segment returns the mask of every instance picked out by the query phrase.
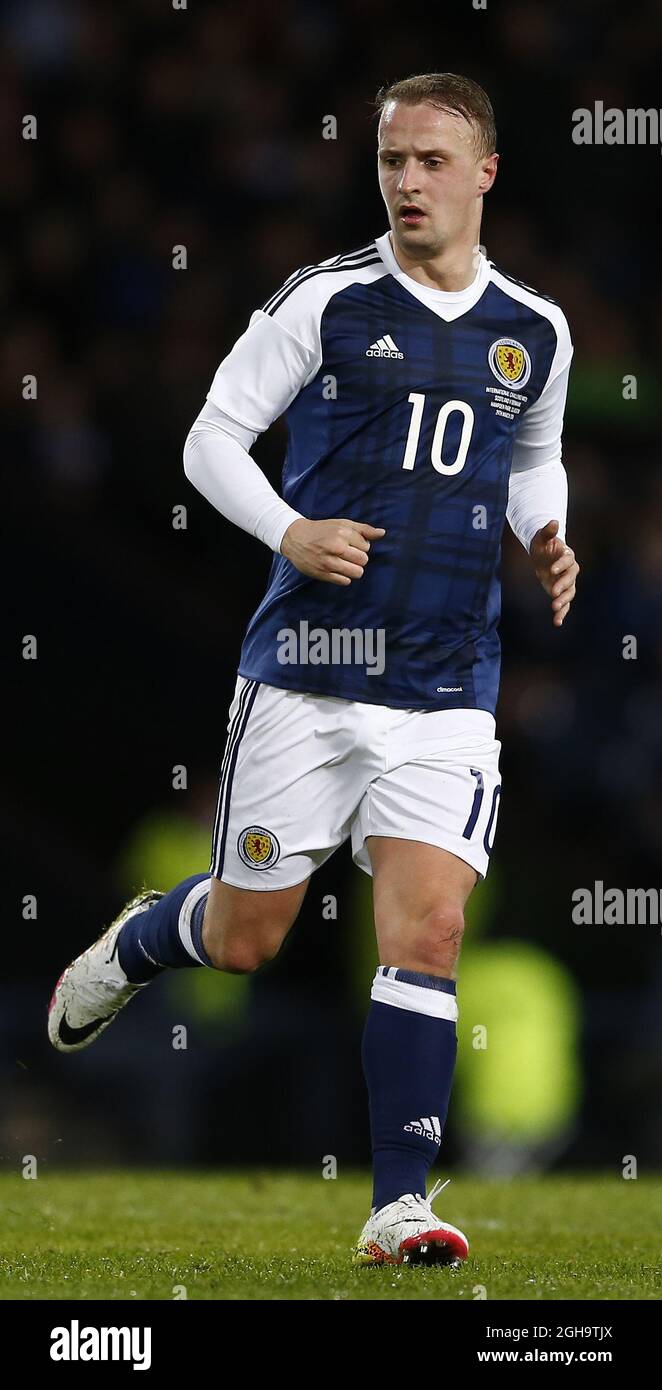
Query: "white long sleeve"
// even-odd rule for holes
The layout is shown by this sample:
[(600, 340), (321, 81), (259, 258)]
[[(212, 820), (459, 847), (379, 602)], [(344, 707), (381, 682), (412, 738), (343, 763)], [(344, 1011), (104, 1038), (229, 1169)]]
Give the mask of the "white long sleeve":
[(317, 370), (321, 359), (319, 323), (308, 298), (295, 294), (286, 298), (276, 317), (260, 309), (252, 314), (248, 325), (217, 369), (204, 406), (188, 434), (184, 448), (184, 469), (189, 480), (226, 518), (278, 551), (287, 527), (302, 516), (277, 494), (249, 451), (258, 435), (280, 417)]
[(258, 433), (240, 424), (208, 400), (191, 428), (184, 445), (184, 468), (187, 477), (210, 503), (229, 520), (262, 541), (274, 551), (279, 551), (283, 537), (290, 524), (302, 516), (279, 496), (249, 452)]
[(525, 414), (515, 441), (509, 485), (507, 519), (513, 531), (528, 552), (535, 533), (551, 520), (559, 520), (559, 538), (565, 540), (568, 500), (568, 480), (561, 458), (563, 421), (572, 349), (568, 333), (559, 370), (550, 372), (550, 379), (540, 397)]
[(559, 520), (558, 534), (561, 540), (565, 540), (568, 498), (568, 486), (566, 470), (560, 460), (555, 460), (518, 472), (511, 473), (507, 517), (513, 531), (528, 552), (534, 535), (551, 520)]

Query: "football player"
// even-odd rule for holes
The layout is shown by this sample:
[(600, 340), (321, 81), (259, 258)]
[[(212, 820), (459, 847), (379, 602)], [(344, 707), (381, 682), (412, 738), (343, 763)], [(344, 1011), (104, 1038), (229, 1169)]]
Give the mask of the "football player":
[[(363, 1043), (363, 1063), (369, 1096), (374, 1170), (373, 1205), (354, 1256), (359, 1263), (456, 1262), (468, 1254), (466, 1235), (433, 1213), (425, 1181), (442, 1142), (456, 1057), (456, 981), (466, 899), (489, 868), (501, 791), (495, 717), (499, 681), (500, 545), (506, 518), (531, 558), (532, 569), (549, 597), (553, 625), (562, 626), (574, 597), (578, 564), (565, 539), (567, 480), (561, 457), (561, 435), (572, 347), (566, 318), (557, 303), (496, 267), (479, 248), (483, 201), (498, 173), (494, 117), (487, 93), (465, 76), (433, 72), (400, 81), (378, 93), (378, 176), (389, 227), (366, 244), (295, 271), (259, 309), (221, 364), (184, 447), (185, 474), (215, 508), (274, 552), (267, 590), (245, 633), (229, 720), (208, 874), (196, 874), (165, 895), (145, 891), (62, 973), (51, 1002), (48, 1032), (55, 1047), (72, 1052), (97, 1039), (125, 1004), (166, 968), (203, 967), (234, 972), (253, 971), (276, 954), (297, 916), (314, 871), (348, 838), (355, 862), (372, 877), (379, 964), (372, 987)], [(257, 437), (285, 412), (289, 435), (279, 494), (249, 453)]]

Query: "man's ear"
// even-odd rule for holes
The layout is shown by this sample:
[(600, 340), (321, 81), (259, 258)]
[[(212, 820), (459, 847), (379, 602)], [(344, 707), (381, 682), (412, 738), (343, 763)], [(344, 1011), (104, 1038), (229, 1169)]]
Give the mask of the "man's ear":
[(496, 177), (499, 155), (495, 153), (482, 160), (479, 180), (478, 191), (481, 195), (487, 192), (492, 186)]

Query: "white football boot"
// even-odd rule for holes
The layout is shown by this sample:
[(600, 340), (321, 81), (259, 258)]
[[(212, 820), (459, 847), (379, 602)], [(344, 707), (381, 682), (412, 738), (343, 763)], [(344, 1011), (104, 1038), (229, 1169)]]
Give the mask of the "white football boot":
[(164, 894), (146, 890), (129, 902), (108, 929), (104, 931), (97, 941), (68, 965), (58, 980), (49, 1005), (48, 1018), (48, 1034), (53, 1047), (62, 1052), (74, 1052), (88, 1046), (107, 1028), (121, 1008), (151, 981), (138, 984), (130, 983), (118, 960), (117, 939), (124, 924), (132, 917), (148, 908)]
[(458, 1266), (467, 1256), (469, 1249), (468, 1240), (460, 1230), (436, 1217), (430, 1204), (451, 1179), (443, 1183), (437, 1182), (427, 1198), (418, 1194), (406, 1194), (371, 1214), (363, 1229), (353, 1257), (353, 1263), (359, 1265), (409, 1264)]

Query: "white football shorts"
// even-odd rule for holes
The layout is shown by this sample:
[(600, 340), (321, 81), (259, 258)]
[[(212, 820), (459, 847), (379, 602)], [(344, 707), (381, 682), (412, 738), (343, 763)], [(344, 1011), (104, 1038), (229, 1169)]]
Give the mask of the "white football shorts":
[(354, 861), (367, 873), (372, 873), (365, 839), (374, 835), (421, 841), (450, 851), (485, 877), (494, 837), (500, 796), (499, 757), (501, 744), (495, 737), (495, 719), (489, 712), (477, 710), (416, 711), (285, 690), (238, 676), (230, 712), (213, 835), (211, 873), (225, 882), (246, 889), (271, 890), (293, 886), (309, 877), (350, 836)]

